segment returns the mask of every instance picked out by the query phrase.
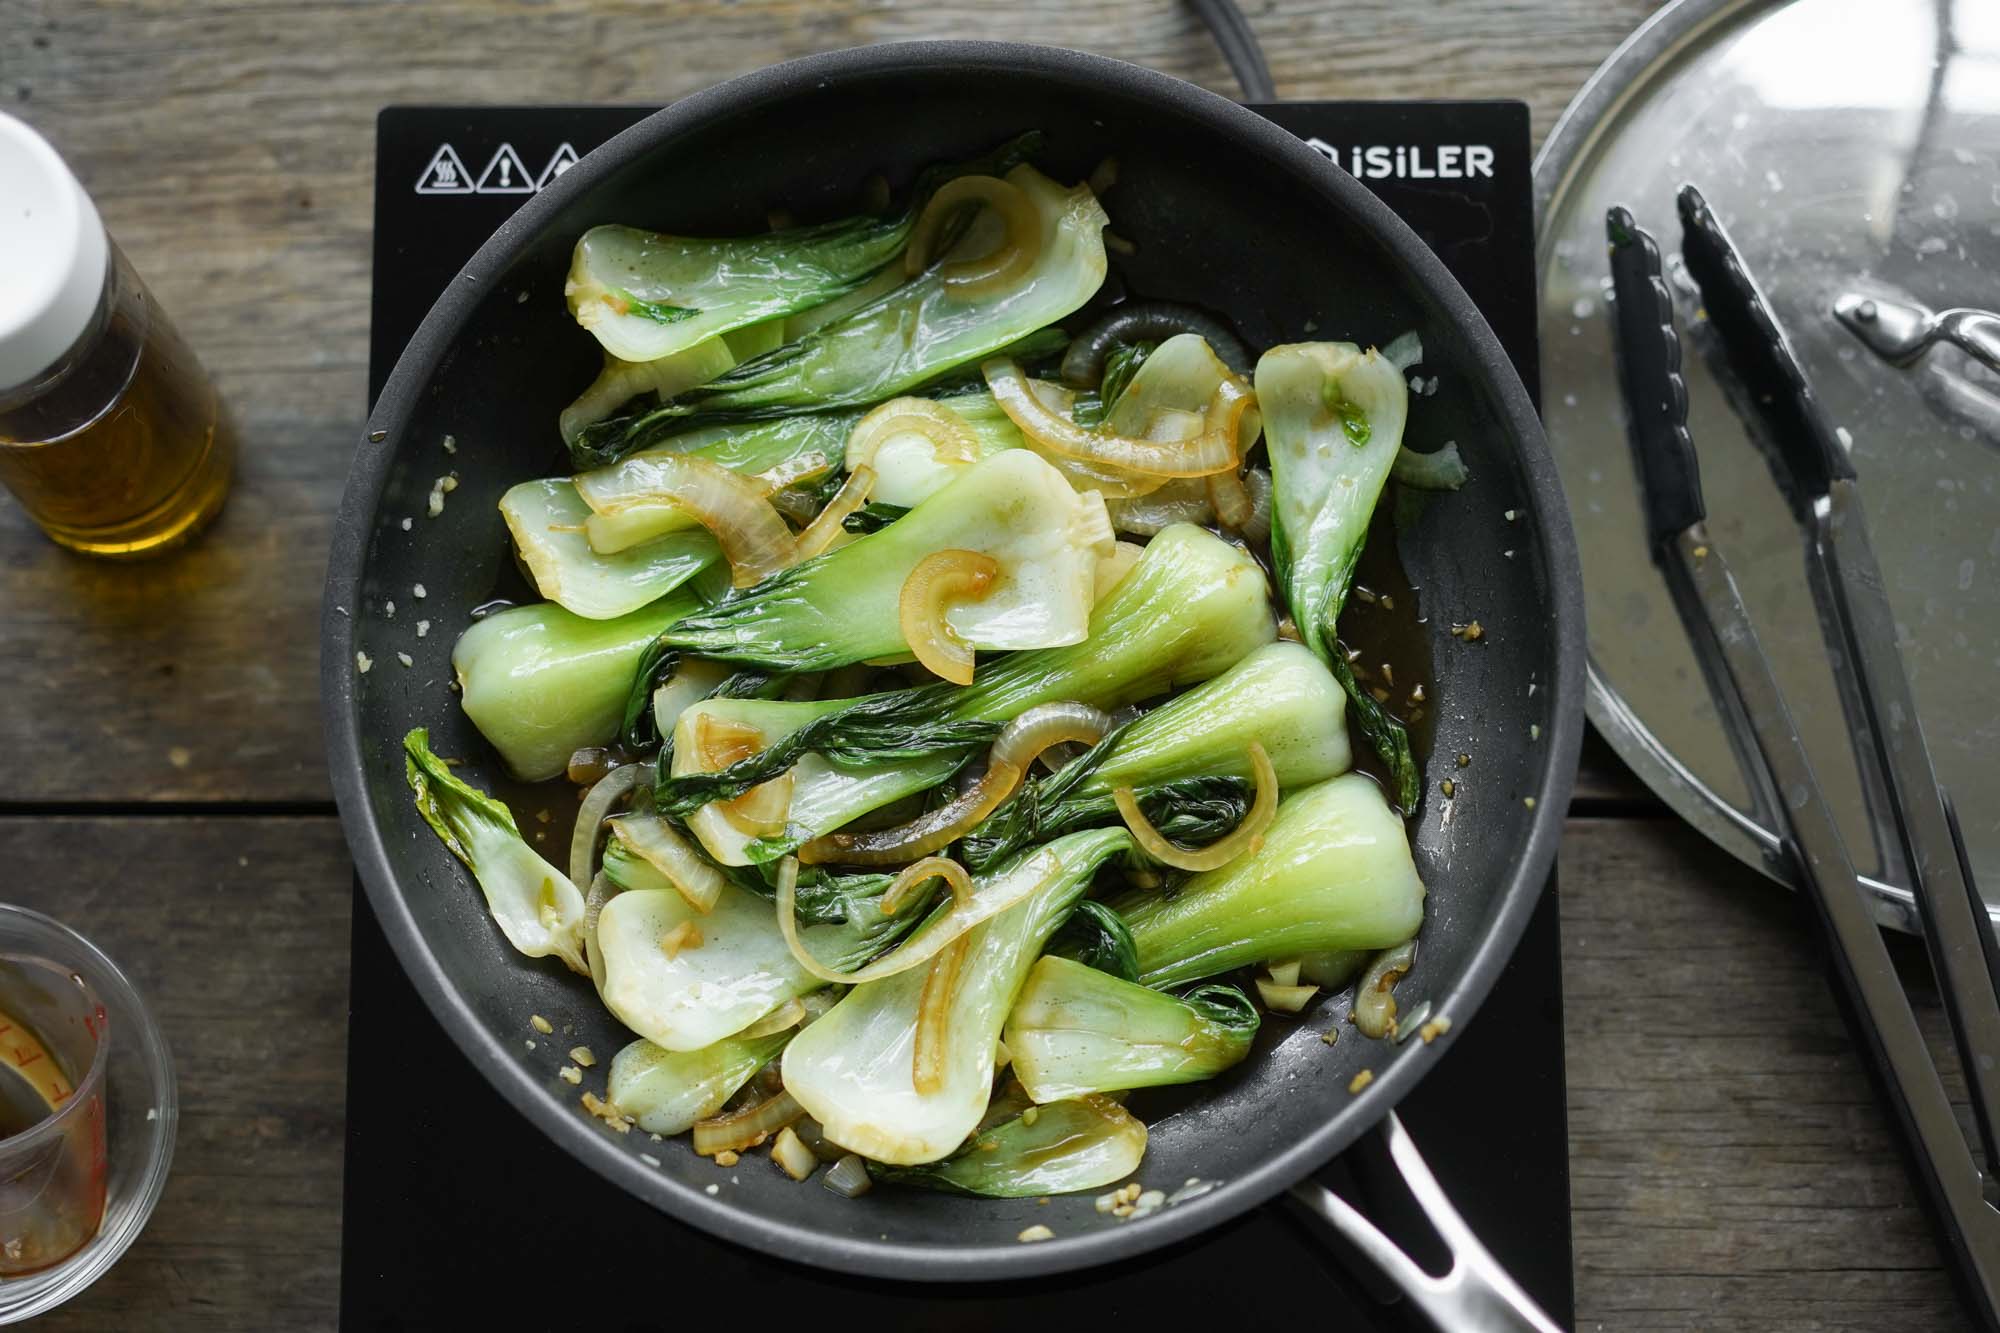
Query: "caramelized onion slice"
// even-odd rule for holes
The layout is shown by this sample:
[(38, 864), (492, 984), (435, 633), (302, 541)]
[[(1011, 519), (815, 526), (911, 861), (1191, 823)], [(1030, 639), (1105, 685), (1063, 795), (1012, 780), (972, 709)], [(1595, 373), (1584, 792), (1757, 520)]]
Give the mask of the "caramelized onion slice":
[(794, 784), (793, 774), (788, 771), (733, 798), (716, 803), (716, 809), (732, 827), (752, 838), (776, 836), (784, 831), (788, 820)]
[(897, 435), (917, 433), (930, 442), (939, 461), (970, 464), (980, 457), (979, 440), (965, 419), (955, 411), (934, 399), (902, 397), (884, 403), (864, 416), (851, 432), (846, 446), (845, 461), (850, 471), (872, 465), (882, 444)]
[(914, 1089), (920, 1096), (933, 1093), (943, 1086), (949, 1047), (949, 1015), (960, 972), (970, 944), (969, 936), (962, 935), (943, 950), (932, 963), (920, 996), (913, 1048), (912, 1080)]
[(1222, 525), (1233, 530), (1241, 530), (1253, 516), (1255, 507), (1253, 498), (1238, 471), (1233, 469), (1206, 477), (1208, 496), (1216, 515)]
[(804, 1109), (787, 1091), (781, 1091), (767, 1100), (735, 1113), (696, 1122), (692, 1128), (692, 1146), (698, 1155), (713, 1156), (724, 1151), (739, 1151), (753, 1146), (804, 1116)]
[(998, 246), (984, 255), (946, 262), (939, 270), (947, 291), (958, 297), (977, 298), (1008, 289), (1029, 275), (1040, 255), (1042, 234), (1041, 219), (1025, 190), (994, 176), (962, 176), (951, 181), (934, 193), (912, 231), (905, 255), (905, 272), (913, 276), (929, 266), (934, 248), (951, 217), (967, 204), (982, 204), (992, 208), (1000, 219), (1005, 232)]
[(912, 888), (938, 878), (945, 879), (955, 899), (948, 913), (894, 951), (851, 972), (841, 973), (823, 964), (802, 944), (796, 918), (797, 858), (788, 857), (781, 863), (776, 888), (776, 908), (781, 932), (796, 962), (811, 975), (834, 984), (856, 985), (893, 976), (930, 961), (973, 926), (1032, 894), (1036, 882), (1024, 876), (1018, 893), (991, 895), (988, 901), (979, 902), (967, 870), (948, 858), (928, 858), (905, 869), (885, 891), (882, 899), (885, 912), (899, 910)]
[(764, 480), (746, 476), (699, 456), (659, 452), (630, 458), (620, 465), (624, 505), (671, 503), (713, 534), (731, 568), (734, 586), (744, 588), (786, 568), (792, 561), (794, 543), (790, 529), (768, 498), (771, 489)]
[(841, 488), (797, 538), (795, 548), (795, 562), (803, 562), (822, 554), (841, 533), (845, 519), (866, 504), (877, 479), (874, 469), (864, 464), (854, 468)]
[(704, 915), (712, 910), (726, 882), (722, 873), (704, 858), (688, 840), (682, 837), (665, 818), (655, 815), (615, 817), (610, 822), (622, 841), (669, 880), (692, 908)]
[(892, 865), (917, 860), (945, 847), (991, 813), (1014, 791), (1029, 766), (1044, 749), (1072, 740), (1094, 745), (1111, 728), (1110, 718), (1101, 711), (1079, 703), (1049, 703), (1030, 708), (1008, 723), (995, 740), (985, 773), (970, 788), (950, 802), (901, 826), (858, 833), (837, 831), (812, 840), (799, 849), (799, 858), (807, 864), (832, 862), (859, 865)]
[(1395, 1033), (1398, 1007), (1392, 993), (1394, 986), (1413, 966), (1417, 948), (1415, 939), (1375, 955), (1356, 987), (1352, 1015), (1356, 1027), (1366, 1036), (1380, 1039)]
[(650, 765), (630, 764), (614, 768), (592, 785), (580, 804), (572, 836), (569, 861), (569, 873), (572, 884), (589, 885), (597, 869), (596, 845), (601, 826), (615, 804), (649, 776)]
[(1023, 434), (1050, 450), (1116, 469), (1158, 477), (1202, 476), (1234, 468), (1239, 460), (1235, 444), (1235, 425), (1240, 423), (1245, 404), (1235, 397), (1219, 411), (1212, 410), (1200, 431), (1190, 437), (1162, 441), (1114, 434), (1085, 427), (1049, 407), (1034, 393), (1025, 374), (1009, 358), (999, 357), (986, 361), (981, 369), (997, 403)]
[(1263, 836), (1275, 817), (1278, 800), (1278, 782), (1273, 764), (1261, 743), (1252, 742), (1249, 749), (1255, 784), (1255, 799), (1241, 823), (1226, 836), (1200, 849), (1184, 849), (1166, 839), (1145, 816), (1131, 787), (1121, 787), (1114, 790), (1114, 801), (1134, 839), (1147, 855), (1168, 866), (1191, 871), (1213, 870), (1246, 853), (1255, 851), (1261, 844)]
[(951, 549), (932, 552), (917, 563), (904, 583), (899, 598), (900, 627), (905, 640), (919, 662), (942, 679), (958, 685), (970, 685), (974, 672), (974, 651), (949, 627), (945, 617), (947, 602), (983, 599), (999, 576), (1001, 567), (991, 556), (967, 550)]

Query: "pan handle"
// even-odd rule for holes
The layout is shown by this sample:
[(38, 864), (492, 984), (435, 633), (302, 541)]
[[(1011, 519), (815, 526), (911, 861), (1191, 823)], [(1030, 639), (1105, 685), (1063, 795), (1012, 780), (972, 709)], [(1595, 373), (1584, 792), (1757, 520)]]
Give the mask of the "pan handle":
[(1492, 1256), (1451, 1204), (1393, 1110), (1376, 1131), (1383, 1137), (1390, 1157), (1412, 1195), (1451, 1255), (1451, 1268), (1440, 1277), (1428, 1273), (1344, 1198), (1309, 1177), (1291, 1188), (1290, 1199), (1312, 1224), (1327, 1227), (1361, 1253), (1440, 1329), (1452, 1333), (1561, 1333), (1560, 1329)]

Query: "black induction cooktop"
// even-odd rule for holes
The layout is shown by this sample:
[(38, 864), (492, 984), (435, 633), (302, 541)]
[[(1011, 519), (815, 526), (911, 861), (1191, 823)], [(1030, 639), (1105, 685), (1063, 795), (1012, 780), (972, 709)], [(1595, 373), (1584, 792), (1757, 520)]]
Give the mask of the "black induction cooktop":
[[(1348, 1333), (1418, 1327), (1406, 1307), (1382, 1304), (1287, 1213), (1270, 1206), (1187, 1243), (1112, 1267), (1009, 1284), (902, 1284), (811, 1270), (716, 1240), (636, 1201), (570, 1160), (500, 1098), (460, 1054), (402, 973), (357, 882), (354, 909), (341, 1323), (343, 1329), (643, 1329), (682, 1325), (698, 1311), (745, 1324), (977, 1329), (1093, 1325), (1336, 1328)], [(1479, 1016), (1400, 1110), (1406, 1124), (1466, 1219), (1546, 1310), (1566, 1326), (1573, 1313), (1558, 922), (1553, 882)], [(1533, 393), (1538, 385), (1528, 115), (1514, 102), (1325, 103), (1256, 107), (1365, 181), (1424, 238), (1479, 304)], [(649, 107), (394, 107), (378, 119), (370, 403), (438, 292), (500, 223), (589, 149), (648, 114)], [(1371, 1200), (1371, 1212), (1420, 1257), (1437, 1252), (1390, 1195)], [(1326, 1173), (1352, 1197), (1377, 1177), (1344, 1160)]]

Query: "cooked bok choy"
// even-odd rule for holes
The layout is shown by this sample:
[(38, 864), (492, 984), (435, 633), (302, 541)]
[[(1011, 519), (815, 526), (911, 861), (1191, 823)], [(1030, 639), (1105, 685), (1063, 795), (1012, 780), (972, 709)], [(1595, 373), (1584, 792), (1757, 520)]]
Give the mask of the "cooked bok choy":
[(1352, 343), (1308, 343), (1274, 347), (1259, 359), (1255, 380), (1273, 478), (1271, 547), (1279, 581), (1302, 642), (1332, 668), (1355, 703), (1356, 720), (1390, 769), (1399, 806), (1414, 811), (1420, 777), (1403, 727), (1356, 684), (1338, 642), (1336, 621), (1348, 595), (1373, 511), (1400, 451), (1408, 404), (1408, 389), (1398, 365), (1373, 349), (1364, 352)]
[(784, 1047), (793, 1034), (788, 1030), (755, 1037), (729, 1037), (697, 1050), (672, 1051), (641, 1038), (618, 1050), (609, 1068), (607, 1100), (615, 1110), (631, 1116), (642, 1131), (665, 1136), (684, 1133), (700, 1120), (716, 1115), (730, 1098)]
[[(1115, 544), (1100, 498), (1076, 493), (1055, 469), (1031, 453), (1014, 449), (977, 462), (896, 523), (777, 575), (705, 612), (679, 621), (659, 640), (664, 649), (789, 672), (818, 671), (912, 652), (911, 634), (948, 637), (969, 648), (987, 650), (1053, 647), (1080, 642), (1086, 634), (1094, 596), (1096, 564)], [(928, 558), (950, 552), (970, 553), (990, 567), (983, 594), (933, 602), (913, 618), (906, 589)]]
[(816, 753), (836, 764), (861, 767), (929, 755), (950, 754), (961, 760), (998, 733), (1002, 725), (1034, 705), (1054, 701), (1080, 701), (1108, 711), (1211, 678), (1276, 637), (1266, 582), (1255, 561), (1238, 548), (1201, 529), (1183, 525), (1167, 529), (1151, 542), (1134, 568), (1092, 610), (1086, 639), (1067, 647), (1011, 654), (982, 667), (969, 687), (929, 684), (862, 699), (809, 721), (760, 752), (714, 771), (677, 773), (656, 792), (663, 813), (680, 816), (712, 801), (731, 799), (786, 772), (806, 753)]
[(1100, 1189), (1123, 1179), (1139, 1167), (1148, 1140), (1145, 1125), (1110, 1098), (1090, 1096), (1029, 1108), (978, 1133), (958, 1152), (939, 1163), (911, 1166), (877, 1166), (870, 1171), (877, 1179), (979, 1197), (1022, 1198)]
[(741, 237), (693, 238), (617, 225), (594, 226), (577, 241), (564, 293), (573, 317), (598, 340), (608, 354), (627, 362), (648, 362), (680, 353), (710, 338), (826, 304), (853, 290), (902, 255), (922, 212), (940, 188), (956, 177), (1009, 170), (1039, 145), (1040, 135), (1030, 134), (1013, 139), (990, 154), (970, 162), (933, 168), (919, 177), (907, 210), (886, 217), (867, 215)]
[[(596, 942), (605, 968), (601, 996), (612, 1013), (633, 1030), (664, 1049), (694, 1051), (741, 1031), (783, 1004), (825, 984), (798, 966), (781, 934), (768, 901), (734, 885), (723, 884), (711, 910), (701, 913), (663, 875), (649, 882), (629, 859), (624, 872), (634, 883), (659, 885), (627, 889), (609, 898), (597, 919)], [(915, 913), (891, 916), (877, 910), (841, 922), (810, 926), (801, 933), (814, 955), (845, 968), (872, 956), (915, 922)], [(661, 943), (669, 937), (682, 941), (670, 950)]]
[[(1118, 787), (1134, 788), (1156, 827), (1165, 819), (1193, 817), (1202, 829), (1220, 801), (1239, 818), (1244, 807), (1235, 800), (1253, 774), (1246, 756), (1251, 742), (1262, 741), (1284, 789), (1305, 786), (1344, 772), (1352, 763), (1344, 719), (1344, 697), (1336, 681), (1313, 655), (1296, 643), (1276, 641), (1249, 654), (1228, 671), (1143, 714), (1091, 753), (1027, 784), (966, 839), (966, 861), (977, 868), (1030, 843), (1085, 825), (1119, 818), (1112, 795)], [(1213, 842), (1216, 832), (1191, 841)]]
[[(598, 423), (582, 431), (574, 448), (580, 464), (601, 462), (648, 445), (687, 422), (763, 417), (877, 404), (1001, 350), (1073, 313), (1097, 291), (1107, 271), (1101, 232), (1108, 219), (1086, 184), (1066, 189), (1025, 164), (992, 181), (986, 206), (954, 245), (903, 285), (861, 308), (648, 412)], [(963, 280), (965, 269), (992, 262), (993, 281)], [(934, 197), (931, 209), (961, 202)]]
[[(1396, 1032), (1392, 983), (1410, 969), (1426, 894), (1398, 811), (1352, 764), (1349, 722), (1389, 761), (1393, 797), (1412, 808), (1416, 764), (1388, 702), (1357, 688), (1338, 622), (1386, 478), (1411, 486), (1464, 482), (1454, 450), (1414, 456), (1401, 447), (1413, 334), (1380, 354), (1343, 343), (1283, 345), (1256, 360), (1224, 316), (1104, 292), (1106, 217), (1088, 186), (1067, 189), (1013, 159), (938, 170), (915, 185), (908, 212), (733, 239), (695, 240), (610, 225), (580, 242), (566, 295), (604, 354), (604, 371), (556, 423), (578, 472), (516, 484), (500, 503), (523, 569), (547, 601), (474, 623), (453, 651), (466, 712), (517, 776), (584, 783), (563, 875), (524, 841), (511, 815), (409, 734), (405, 769), (423, 817), (473, 873), (504, 936), (523, 954), (561, 956), (636, 1039), (619, 1051), (583, 1102), (612, 1129), (680, 1134), (720, 1163), (763, 1146), (795, 1181), (835, 1154), (827, 1186), (852, 1199), (876, 1182), (1006, 1199), (1113, 1186), (1141, 1168), (1148, 1089), (1213, 1078), (1250, 1061), (1262, 1014), (1290, 1015), (1360, 974), (1353, 1017), (1363, 1037)], [(1134, 1186), (1097, 1208), (1132, 1219), (1165, 1201)], [(1285, 642), (1266, 569), (1298, 629)]]
[(427, 729), (415, 728), (404, 739), (407, 780), (415, 796), (418, 811), (451, 852), (475, 874), (495, 923), (516, 950), (530, 957), (558, 956), (575, 971), (587, 972), (580, 942), (585, 899), (568, 878), (533, 851), (522, 837), (510, 811), (502, 802), (462, 781), (430, 748)]
[[(914, 1071), (920, 1013), (931, 974), (919, 966), (858, 986), (790, 1043), (782, 1060), (785, 1086), (835, 1143), (879, 1162), (904, 1165), (937, 1161), (953, 1152), (978, 1125), (991, 1095), (996, 1043), (1020, 987), (1043, 946), (1083, 894), (1098, 866), (1129, 844), (1123, 829), (1100, 829), (1073, 834), (1038, 848), (993, 874), (992, 880), (1027, 880), (1035, 886), (1026, 898), (973, 929), (943, 1016), (942, 1077), (931, 1091), (919, 1091)], [(907, 948), (923, 942), (921, 926)]]
[(610, 743), (618, 728), (638, 660), (666, 627), (694, 611), (700, 603), (685, 591), (613, 620), (587, 620), (552, 604), (508, 608), (473, 622), (454, 646), (452, 660), (464, 712), (498, 752), (513, 776), (533, 782), (560, 776), (575, 750)]
[(1222, 868), (1191, 877), (1173, 896), (1133, 895), (1114, 904), (1130, 930), (1138, 950), (1141, 983), (1165, 988), (1210, 977), (1237, 967), (1319, 951), (1387, 948), (1413, 937), (1421, 923), (1424, 893), (1401, 822), (1370, 777), (1352, 772), (1291, 795), (1282, 803), (1260, 849)]
[(1210, 984), (1176, 996), (1119, 978), (1065, 958), (1044, 956), (1034, 967), (1008, 1018), (1002, 1037), (1012, 1056), (1011, 1068), (1031, 1098), (1039, 1103), (1142, 1087), (1192, 1082), (1210, 1078), (1241, 1061), (1248, 1053), (1261, 1019), (1255, 1007), (1238, 988)]

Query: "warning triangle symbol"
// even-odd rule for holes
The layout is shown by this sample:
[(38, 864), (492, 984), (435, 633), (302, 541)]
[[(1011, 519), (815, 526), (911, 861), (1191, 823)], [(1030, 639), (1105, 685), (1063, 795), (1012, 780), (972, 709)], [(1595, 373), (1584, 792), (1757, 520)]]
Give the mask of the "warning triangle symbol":
[(537, 191), (546, 189), (555, 179), (577, 163), (578, 157), (576, 151), (570, 143), (564, 142), (556, 151), (536, 181), (535, 186)]
[(533, 194), (536, 189), (533, 177), (528, 172), (512, 145), (503, 143), (490, 160), (478, 178), (476, 191), (483, 194)]
[(452, 145), (445, 143), (439, 147), (420, 176), (415, 188), (417, 194), (469, 194), (474, 192), (473, 180)]

